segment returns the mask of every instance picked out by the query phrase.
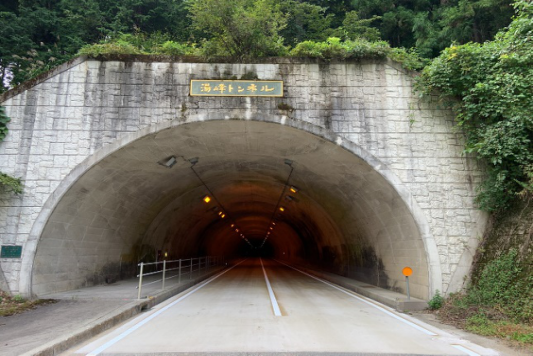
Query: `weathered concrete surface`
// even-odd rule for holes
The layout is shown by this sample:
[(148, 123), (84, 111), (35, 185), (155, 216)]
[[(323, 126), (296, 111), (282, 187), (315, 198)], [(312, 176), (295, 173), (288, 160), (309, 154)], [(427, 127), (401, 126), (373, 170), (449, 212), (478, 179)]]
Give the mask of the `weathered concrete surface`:
[[(412, 90), (412, 77), (391, 62), (324, 64), (286, 60), (266, 64), (182, 63), (86, 60), (82, 58), (53, 72), (25, 91), (15, 91), (0, 98), (12, 120), (7, 140), (0, 145), (0, 164), (5, 172), (23, 178), (26, 188), (22, 196), (0, 195), (1, 243), (23, 245), (23, 259), (0, 261), (11, 292), (27, 294), (66, 290), (101, 282), (107, 276), (125, 274), (141, 255), (163, 248), (179, 258), (199, 254), (236, 254), (243, 248), (239, 239), (199, 200), (207, 192), (190, 169), (189, 158), (200, 157), (195, 169), (248, 237), (260, 244), (290, 170), (283, 159), (294, 160), (291, 183), (302, 189), (294, 202), (286, 202), (289, 208), (269, 241), (272, 255), (296, 261), (308, 261), (333, 271), (398, 290), (404, 288), (401, 270), (406, 264), (414, 268), (411, 295), (426, 299), (437, 289), (446, 292), (459, 289), (470, 266), (472, 255), (487, 218), (474, 207), (473, 196), (480, 172), (471, 159), (462, 155), (462, 138), (453, 129), (452, 113), (438, 109), (435, 103), (419, 102)], [(239, 78), (252, 76), (262, 80), (285, 80), (285, 98), (215, 98), (187, 96), (189, 79)], [(170, 170), (155, 163), (173, 155), (180, 161)]]

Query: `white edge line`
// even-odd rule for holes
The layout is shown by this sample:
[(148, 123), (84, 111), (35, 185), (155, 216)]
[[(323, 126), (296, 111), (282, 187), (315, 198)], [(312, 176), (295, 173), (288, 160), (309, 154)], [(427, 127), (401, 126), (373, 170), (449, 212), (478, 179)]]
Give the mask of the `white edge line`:
[(95, 356), (99, 354), (116, 343), (124, 338), (142, 326), (174, 305), (178, 303), (186, 298), (195, 292), (208, 284), (224, 274), (238, 265), (244, 261), (242, 261), (208, 280), (204, 283), (179, 298), (153, 314), (129, 329), (117, 336), (98, 348), (87, 354), (87, 356)]
[(360, 297), (356, 295), (352, 292), (349, 292), (330, 283), (298, 269), (284, 263), (278, 260), (278, 262), (301, 273), (310, 277), (342, 292), (369, 305), (400, 321), (428, 335), (435, 336), (439, 335), (435, 333), (403, 318), (383, 308)]
[(264, 275), (267, 287), (271, 302), (272, 306), (273, 307), (275, 316), (282, 316), (280, 309), (275, 296), (273, 290), (271, 286), (265, 269), (261, 257), (260, 259), (261, 265)]
[(474, 352), (461, 345), (453, 344), (451, 346), (471, 356), (480, 356), (480, 354)]

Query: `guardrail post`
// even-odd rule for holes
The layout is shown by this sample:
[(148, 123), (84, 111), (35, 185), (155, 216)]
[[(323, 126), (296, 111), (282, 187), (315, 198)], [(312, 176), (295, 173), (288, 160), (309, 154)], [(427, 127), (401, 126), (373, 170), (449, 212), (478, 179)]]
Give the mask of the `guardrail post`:
[(165, 283), (166, 267), (166, 260), (164, 260), (163, 262), (163, 266), (162, 283), (162, 290), (166, 289), (165, 288)]
[(138, 292), (138, 299), (141, 299), (142, 280), (143, 274), (143, 262), (141, 262), (140, 267), (139, 281)]
[(178, 277), (178, 284), (181, 284), (181, 273), (182, 265), (182, 261), (180, 258), (179, 262), (179, 266), (178, 270), (179, 268)]

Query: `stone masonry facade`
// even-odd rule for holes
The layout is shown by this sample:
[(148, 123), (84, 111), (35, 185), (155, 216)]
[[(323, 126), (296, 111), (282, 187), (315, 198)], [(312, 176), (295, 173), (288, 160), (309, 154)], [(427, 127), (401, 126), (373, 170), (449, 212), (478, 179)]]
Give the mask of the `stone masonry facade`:
[[(170, 121), (188, 122), (209, 117), (209, 112), (223, 110), (233, 117), (247, 118), (250, 112), (262, 112), (312, 124), (329, 130), (342, 140), (347, 140), (363, 148), (386, 165), (409, 190), (417, 206), (421, 209), (437, 248), (442, 280), (442, 291), (449, 292), (460, 288), (469, 269), (478, 239), (483, 233), (487, 217), (476, 208), (474, 202), (475, 188), (482, 175), (474, 159), (462, 155), (463, 145), (461, 134), (454, 128), (453, 113), (438, 107), (437, 103), (428, 99), (420, 100), (413, 89), (413, 76), (391, 61), (326, 63), (280, 59), (267, 63), (246, 64), (161, 62), (131, 59), (102, 61), (84, 58), (79, 58), (56, 69), (30, 85), (9, 92), (0, 97), (0, 102), (11, 119), (8, 136), (0, 145), (0, 171), (22, 178), (25, 187), (22, 195), (18, 196), (5, 192), (0, 194), (0, 240), (2, 245), (23, 245), (22, 259), (1, 259), (1, 278), (13, 294), (23, 291), (24, 266), (31, 266), (34, 256), (28, 253), (40, 237), (31, 235), (43, 227), (36, 222), (47, 202), (67, 175), (88, 157), (124, 136), (155, 124)], [(245, 98), (227, 98), (222, 108), (217, 97), (189, 97), (189, 80), (194, 79), (250, 78), (265, 80), (284, 80), (285, 97), (262, 101)]]

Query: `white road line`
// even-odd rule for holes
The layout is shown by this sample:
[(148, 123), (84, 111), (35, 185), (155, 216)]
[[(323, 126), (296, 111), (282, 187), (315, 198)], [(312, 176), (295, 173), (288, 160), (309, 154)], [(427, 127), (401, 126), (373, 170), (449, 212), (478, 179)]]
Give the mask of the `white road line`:
[(98, 348), (87, 354), (87, 356), (95, 356), (99, 354), (105, 350), (124, 338), (162, 313), (171, 307), (180, 302), (192, 294), (224, 274), (232, 269), (244, 261), (242, 261), (228, 269), (213, 277), (191, 291), (176, 300), (153, 314), (119, 335), (114, 338)]
[(352, 292), (349, 292), (337, 286), (319, 278), (286, 264), (280, 261), (276, 261), (286, 266), (312, 278), (340, 291), (373, 307), (398, 320), (426, 334), (433, 336), (437, 336), (437, 334), (405, 319), (383, 308), (360, 297), (356, 295)]
[(470, 356), (480, 356), (479, 354), (472, 351), (463, 346), (455, 344), (452, 344), (451, 346), (465, 353)]
[(260, 259), (261, 267), (262, 267), (266, 283), (274, 313), (275, 316), (282, 316), (280, 309), (273, 291), (271, 286), (265, 269), (261, 257)]

